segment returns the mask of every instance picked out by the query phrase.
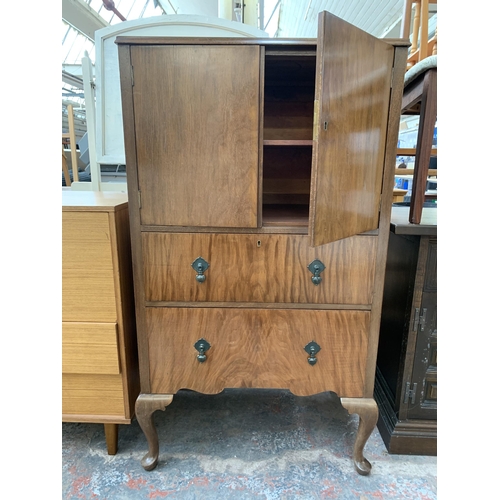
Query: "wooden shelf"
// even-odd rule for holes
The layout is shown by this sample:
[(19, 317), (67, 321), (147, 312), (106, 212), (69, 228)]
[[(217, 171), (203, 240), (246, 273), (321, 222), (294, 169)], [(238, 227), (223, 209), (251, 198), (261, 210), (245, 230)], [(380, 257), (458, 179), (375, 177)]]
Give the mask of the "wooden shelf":
[[(396, 155), (399, 156), (416, 156), (416, 149), (414, 148), (397, 148), (396, 151)], [(432, 148), (431, 151), (431, 156), (437, 156), (437, 148)]]
[[(396, 168), (395, 171), (395, 176), (398, 177), (406, 176), (411, 177), (414, 175), (414, 169), (400, 169)], [(437, 169), (428, 169), (428, 176), (436, 176), (437, 178)]]
[(263, 140), (263, 145), (266, 146), (312, 146), (313, 142), (312, 140)]
[(307, 227), (309, 222), (309, 205), (279, 205), (271, 204), (269, 205), (264, 205), (263, 210), (263, 227), (279, 227), (284, 226)]

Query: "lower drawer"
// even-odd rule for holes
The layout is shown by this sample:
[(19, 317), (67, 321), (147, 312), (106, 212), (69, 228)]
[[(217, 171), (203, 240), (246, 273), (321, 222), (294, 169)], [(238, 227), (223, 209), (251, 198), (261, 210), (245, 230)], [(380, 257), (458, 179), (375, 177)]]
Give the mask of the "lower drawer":
[[(343, 397), (363, 397), (367, 354), (370, 313), (366, 311), (338, 310), (243, 309), (231, 308), (146, 308), (149, 356), (150, 386), (151, 393), (173, 394), (180, 389), (189, 389), (204, 393), (219, 393), (225, 388), (277, 388), (288, 389), (296, 395), (309, 395), (331, 390)], [(201, 338), (211, 343), (204, 363), (197, 359), (198, 352), (193, 345)], [(316, 364), (311, 365), (304, 347), (313, 340), (320, 346)]]

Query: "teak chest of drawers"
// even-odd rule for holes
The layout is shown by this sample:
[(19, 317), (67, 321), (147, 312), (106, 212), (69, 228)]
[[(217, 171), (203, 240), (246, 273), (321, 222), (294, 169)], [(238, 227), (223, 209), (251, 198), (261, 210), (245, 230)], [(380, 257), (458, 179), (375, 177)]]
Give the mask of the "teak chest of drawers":
[(129, 424), (134, 414), (134, 405), (139, 392), (139, 381), (136, 333), (127, 195), (121, 193), (79, 192), (63, 190), (62, 197), (62, 421), (104, 423), (108, 454), (115, 454), (117, 450), (118, 424)]
[(147, 471), (157, 466), (159, 445), (152, 418), (154, 411), (165, 408), (180, 388), (214, 395), (226, 388), (284, 388), (300, 396), (334, 390), (348, 411), (360, 414), (360, 425), (353, 455), (358, 473), (367, 474), (372, 467), (363, 456), (364, 446), (377, 421), (378, 409), (373, 397), (375, 367), (403, 78), (408, 44), (399, 40), (381, 41), (327, 13), (320, 14), (318, 40), (139, 37), (118, 37), (134, 274), (139, 351), (141, 393), (136, 402), (136, 415), (150, 446), (142, 464)]

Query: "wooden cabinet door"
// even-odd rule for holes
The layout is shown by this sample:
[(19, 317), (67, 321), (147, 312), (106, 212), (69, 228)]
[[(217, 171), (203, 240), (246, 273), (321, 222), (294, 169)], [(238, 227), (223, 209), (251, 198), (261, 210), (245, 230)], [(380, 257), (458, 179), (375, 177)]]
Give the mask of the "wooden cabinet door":
[(158, 46), (131, 46), (131, 63), (133, 67), (133, 95), (139, 190), (141, 194), (141, 223), (147, 225), (191, 226), (196, 227), (257, 227), (258, 209), (259, 121), (260, 97), (260, 50), (259, 46), (158, 45)]
[(378, 228), (380, 197), (381, 193), (394, 48), (390, 45), (370, 35), (327, 12), (322, 12), (319, 17), (313, 144), (312, 174), (309, 231), (312, 246), (316, 246)]
[(437, 240), (431, 239), (427, 245), (425, 241), (421, 243), (422, 247), (427, 248), (424, 280), (423, 281), (419, 311), (418, 334), (416, 343), (410, 389), (414, 392), (407, 397), (408, 407), (407, 417), (414, 419), (437, 419), (437, 413)]

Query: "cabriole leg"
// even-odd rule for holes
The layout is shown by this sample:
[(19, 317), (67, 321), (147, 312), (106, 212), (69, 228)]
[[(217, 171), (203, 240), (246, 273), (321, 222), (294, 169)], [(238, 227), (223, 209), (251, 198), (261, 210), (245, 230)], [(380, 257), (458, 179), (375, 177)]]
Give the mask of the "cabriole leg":
[(158, 410), (164, 411), (166, 407), (173, 401), (173, 395), (153, 394), (140, 394), (136, 400), (135, 409), (136, 416), (139, 424), (146, 437), (148, 443), (149, 449), (148, 453), (141, 459), (141, 464), (145, 470), (149, 471), (155, 468), (158, 462), (159, 449), (158, 436), (153, 420), (153, 413)]
[(374, 429), (378, 419), (378, 408), (374, 399), (368, 398), (341, 398), (341, 403), (347, 411), (351, 414), (355, 413), (359, 415), (359, 424), (353, 452), (353, 458), (356, 471), (362, 475), (368, 475), (372, 467), (370, 462), (364, 457), (363, 453), (364, 447), (369, 437)]

